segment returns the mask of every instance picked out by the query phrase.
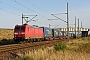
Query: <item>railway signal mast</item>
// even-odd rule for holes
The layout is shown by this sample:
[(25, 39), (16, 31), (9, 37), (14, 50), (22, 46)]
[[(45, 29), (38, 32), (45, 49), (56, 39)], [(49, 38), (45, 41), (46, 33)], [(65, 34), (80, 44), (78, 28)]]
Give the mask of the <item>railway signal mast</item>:
[[(35, 21), (37, 20), (32, 20), (38, 15), (23, 15), (22, 13), (22, 26), (23, 24), (24, 19), (26, 22), (27, 23), (31, 21)], [(28, 21), (29, 16), (34, 16), (29, 20)]]

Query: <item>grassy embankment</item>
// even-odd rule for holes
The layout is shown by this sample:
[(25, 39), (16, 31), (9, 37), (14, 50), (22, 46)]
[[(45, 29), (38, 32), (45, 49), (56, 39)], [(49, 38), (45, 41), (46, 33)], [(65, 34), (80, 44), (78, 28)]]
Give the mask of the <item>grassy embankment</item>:
[(7, 39), (12, 39), (13, 37), (13, 33), (14, 35), (13, 30), (14, 29), (0, 29), (0, 40)]
[(13, 29), (8, 29), (0, 28), (0, 45), (9, 44), (13, 42), (12, 40), (14, 36), (13, 37), (14, 31)]
[[(64, 43), (65, 42), (56, 44), (54, 46), (50, 47), (49, 47), (43, 48), (45, 47), (41, 48), (31, 51), (30, 50), (28, 54), (27, 52), (23, 59), (26, 60), (90, 60), (90, 37), (88, 38), (81, 38), (74, 40), (72, 40), (68, 42)], [(19, 58), (18, 60), (20, 60)]]

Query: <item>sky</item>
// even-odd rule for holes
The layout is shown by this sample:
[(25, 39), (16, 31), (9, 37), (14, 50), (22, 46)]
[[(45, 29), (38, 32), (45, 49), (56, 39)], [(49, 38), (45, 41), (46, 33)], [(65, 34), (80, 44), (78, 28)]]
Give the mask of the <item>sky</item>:
[[(77, 21), (77, 27), (78, 25), (78, 18), (80, 21), (80, 28), (81, 26), (81, 22), (82, 20), (83, 28), (90, 28), (89, 24), (90, 24), (90, 0), (0, 0), (0, 28), (14, 28), (15, 25), (21, 25), (22, 23), (22, 13), (26, 16), (24, 17), (29, 17), (28, 20), (32, 19), (35, 15), (38, 15), (32, 20), (37, 20), (35, 21), (31, 21), (27, 24), (32, 25), (36, 25), (41, 27), (42, 26), (49, 27), (49, 25), (50, 24), (51, 26), (50, 27), (53, 28), (65, 28), (67, 27), (67, 23), (62, 21), (51, 15), (52, 14), (59, 14), (54, 16), (57, 16), (59, 18), (64, 19), (62, 20), (67, 21), (67, 15), (65, 14), (61, 14), (63, 13), (67, 13), (67, 1), (69, 5), (68, 11), (69, 11), (68, 15), (69, 13), (69, 19), (70, 27), (74, 27), (75, 19), (75, 15), (77, 20), (76, 23)], [(47, 20), (49, 19), (56, 19), (54, 20)], [(25, 19), (24, 22), (25, 23), (26, 23)], [(28, 16), (25, 15), (30, 15)], [(33, 14), (34, 16), (32, 16)]]

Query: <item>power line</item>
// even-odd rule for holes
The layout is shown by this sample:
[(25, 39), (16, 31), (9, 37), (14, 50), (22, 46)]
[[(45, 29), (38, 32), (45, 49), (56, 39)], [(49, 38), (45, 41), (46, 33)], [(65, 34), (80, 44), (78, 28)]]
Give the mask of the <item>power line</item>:
[[(0, 9), (4, 11), (12, 14), (17, 15), (17, 14), (6, 10), (2, 8), (0, 8)], [(15, 9), (15, 7), (8, 4), (2, 3), (6, 5), (7, 5), (11, 7), (14, 7)], [(18, 10), (20, 10), (19, 8)], [(20, 16), (19, 14), (18, 16)], [(1, 3), (3, 2), (0, 2)], [(21, 9), (21, 11), (22, 11), (22, 10)]]
[(53, 16), (67, 23), (66, 21), (54, 15)]
[[(51, 15), (52, 14), (48, 12), (35, 5), (29, 1), (28, 0), (24, 0), (33, 6), (41, 10), (46, 13)], [(52, 19), (53, 20), (59, 20), (57, 19)], [(49, 20), (49, 19), (48, 18), (48, 20)], [(51, 19), (50, 19), (50, 20), (51, 20)]]
[(33, 11), (31, 12), (37, 13), (27, 7), (21, 4), (15, 0), (13, 0), (14, 2), (22, 6), (27, 9)]
[[(13, 1), (22, 6), (28, 9), (33, 12), (38, 14), (47, 19), (47, 18), (38, 13), (33, 10), (32, 10), (29, 8), (23, 5), (15, 0), (13, 0)], [(37, 8), (49, 14), (49, 13), (42, 9), (36, 6), (27, 0), (24, 1), (26, 1)], [(62, 19), (55, 16), (53, 17), (55, 17), (65, 22), (67, 22)], [(53, 16), (53, 15), (52, 14), (52, 16)]]
[(44, 12), (48, 13), (49, 15), (50, 13), (46, 11), (35, 5), (29, 1), (28, 0), (24, 0), (29, 3), (33, 6), (43, 11)]
[(66, 2), (67, 4), (67, 0), (65, 0)]
[[(75, 17), (75, 16), (72, 11), (69, 5), (68, 4), (69, 8), (69, 9), (73, 16)], [(65, 0), (66, 3), (69, 1)]]
[(69, 5), (69, 9), (74, 17), (75, 17), (75, 16), (72, 11)]
[(2, 8), (0, 8), (2, 10), (15, 15), (19, 16), (21, 16), (17, 14), (6, 10)]
[[(24, 11), (20, 9), (8, 4), (3, 2), (0, 2), (1, 3), (8, 6), (16, 9), (20, 11)], [(28, 13), (27, 11), (26, 13)]]
[(37, 14), (38, 14), (43, 17), (47, 19), (46, 17), (38, 13), (33, 10), (32, 10), (29, 8), (23, 5), (15, 0), (11, 0), (18, 4), (31, 11)]

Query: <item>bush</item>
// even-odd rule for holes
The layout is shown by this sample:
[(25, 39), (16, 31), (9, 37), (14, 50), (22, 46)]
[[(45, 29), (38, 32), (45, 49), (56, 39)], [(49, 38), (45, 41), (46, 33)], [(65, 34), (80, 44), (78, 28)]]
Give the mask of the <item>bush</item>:
[(32, 58), (28, 57), (24, 57), (23, 60), (35, 60)]
[(62, 42), (61, 42), (54, 44), (54, 49), (57, 51), (62, 50), (66, 50), (67, 48), (67, 47), (66, 43)]

